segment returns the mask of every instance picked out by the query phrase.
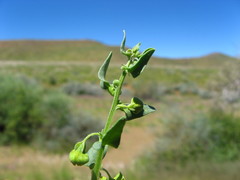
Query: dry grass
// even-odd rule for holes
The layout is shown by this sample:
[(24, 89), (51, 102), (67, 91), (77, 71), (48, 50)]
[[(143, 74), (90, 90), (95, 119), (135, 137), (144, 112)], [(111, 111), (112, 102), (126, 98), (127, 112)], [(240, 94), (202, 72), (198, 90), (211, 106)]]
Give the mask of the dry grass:
[[(89, 179), (90, 171), (85, 167), (75, 167), (69, 162), (67, 153), (63, 155), (57, 154), (48, 154), (48, 153), (33, 149), (29, 147), (23, 147), (14, 146), (10, 147), (0, 147), (0, 180), (57, 180), (82, 180)], [(154, 141), (154, 137), (150, 129), (139, 127), (133, 125), (127, 127), (122, 137), (122, 141), (121, 145), (119, 149), (111, 149), (104, 160), (104, 166), (114, 173), (117, 170), (122, 170), (123, 172), (133, 164), (135, 159), (146, 150), (146, 146), (148, 149), (153, 146)]]
[(38, 151), (32, 149), (28, 147), (20, 147), (14, 146), (16, 147), (0, 147), (0, 179), (3, 180), (35, 180), (49, 179), (53, 180), (55, 179), (62, 180), (69, 179), (82, 180), (87, 178), (88, 174), (85, 168), (77, 168), (73, 166), (69, 163), (67, 155), (60, 155), (48, 154)]
[(129, 172), (127, 178), (131, 180), (133, 179), (140, 180), (147, 180), (145, 179), (157, 180), (161, 179), (162, 180), (239, 180), (239, 175), (240, 161), (226, 162), (222, 163), (201, 161), (199, 162), (193, 162), (183, 165), (185, 164), (175, 164), (173, 161), (172, 163), (158, 162), (161, 164), (161, 168), (158, 169), (157, 174), (156, 172), (148, 171), (149, 172), (144, 174), (143, 175), (142, 170), (145, 172), (147, 171), (145, 169), (139, 169), (138, 173), (137, 174), (135, 169), (131, 172)]

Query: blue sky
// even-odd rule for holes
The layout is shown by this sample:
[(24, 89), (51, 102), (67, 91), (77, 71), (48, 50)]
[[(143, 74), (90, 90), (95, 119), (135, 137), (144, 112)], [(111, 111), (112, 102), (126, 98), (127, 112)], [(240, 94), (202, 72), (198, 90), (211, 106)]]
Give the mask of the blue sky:
[(109, 45), (119, 45), (122, 39), (122, 30), (125, 29), (127, 33), (127, 46), (132, 46), (139, 42), (142, 42), (142, 49), (149, 47), (157, 48), (156, 55), (163, 57), (169, 57), (173, 58), (199, 56), (214, 52), (219, 52), (234, 56), (240, 55), (240, 0), (136, 0), (123, 0), (119, 1), (109, 0), (14, 0), (0, 0), (0, 40), (25, 39), (87, 39), (96, 40)]

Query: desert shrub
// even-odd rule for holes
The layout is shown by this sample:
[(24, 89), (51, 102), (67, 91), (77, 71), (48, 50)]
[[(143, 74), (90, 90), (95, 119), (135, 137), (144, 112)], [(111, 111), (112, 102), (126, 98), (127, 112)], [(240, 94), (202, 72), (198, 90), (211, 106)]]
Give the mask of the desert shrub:
[(47, 129), (50, 128), (54, 127), (56, 128), (60, 128), (64, 126), (68, 123), (69, 118), (71, 115), (71, 110), (73, 107), (73, 105), (70, 98), (66, 95), (65, 94), (55, 90), (56, 91), (50, 91), (46, 92), (44, 96), (42, 97), (41, 106), (41, 110), (43, 113), (42, 115), (44, 120), (43, 129), (50, 132), (51, 131)]
[(56, 85), (58, 83), (56, 77), (54, 76), (50, 76), (48, 80), (48, 83), (51, 85)]
[(46, 93), (42, 100), (41, 109), (43, 113), (44, 122), (38, 132), (34, 142), (38, 148), (39, 144), (46, 150), (61, 152), (68, 150), (68, 148), (72, 146), (75, 142), (79, 141), (89, 133), (89, 132), (96, 131), (103, 127), (101, 123), (102, 121), (91, 116), (81, 111), (76, 113), (74, 109), (74, 104), (71, 98), (65, 94), (60, 91), (51, 91)]
[(137, 97), (152, 99), (161, 99), (164, 95), (171, 94), (172, 92), (172, 87), (164, 84), (160, 84), (155, 82), (148, 83), (144, 83), (144, 87), (143, 84), (140, 82), (135, 82), (134, 84), (133, 82), (133, 87), (134, 95)]
[(58, 90), (47, 90), (41, 87), (36, 81), (25, 76), (17, 76), (2, 74), (1, 73), (0, 80), (0, 145), (7, 145), (21, 143), (27, 144), (31, 143), (37, 147), (44, 147), (48, 150), (58, 150), (60, 151), (66, 147), (71, 147), (73, 143), (80, 139), (90, 132), (95, 131), (102, 127), (101, 121), (89, 115), (84, 114), (80, 112), (76, 115), (74, 108), (74, 103), (70, 97)]
[(185, 162), (185, 161), (195, 159), (200, 156), (204, 155), (208, 149), (210, 144), (208, 137), (210, 129), (209, 125), (206, 118), (200, 115), (196, 116), (196, 119), (192, 120), (185, 117), (180, 116), (181, 115), (174, 115), (172, 119), (161, 120), (164, 126), (165, 132), (163, 136), (158, 139), (157, 151), (154, 154), (161, 160)]
[(195, 84), (187, 81), (188, 82), (183, 82), (175, 85), (171, 85), (156, 83), (151, 82), (153, 83), (144, 84), (144, 86), (141, 85), (143, 84), (136, 82), (138, 83), (133, 84), (134, 94), (135, 96), (144, 98), (155, 99), (159, 100), (160, 99), (167, 95), (175, 94), (186, 95), (195, 95), (200, 97), (204, 99), (207, 99), (212, 98), (212, 94), (211, 91), (200, 88)]
[(211, 89), (217, 92), (218, 93), (217, 98), (218, 96), (220, 100), (224, 101), (229, 104), (239, 103), (240, 101), (240, 70), (239, 72), (240, 66), (240, 62), (235, 62), (237, 63), (233, 65), (231, 64), (226, 66), (220, 71), (218, 75), (210, 84)]
[(203, 99), (212, 99), (214, 96), (214, 92), (210, 91), (211, 90), (201, 89), (202, 88), (198, 89), (198, 93), (197, 93), (199, 97), (201, 97)]
[(11, 75), (5, 75), (1, 74), (0, 79), (0, 140), (0, 144), (9, 144), (19, 142), (30, 142), (33, 138), (33, 136), (37, 128), (42, 124), (41, 113), (38, 108), (38, 106), (41, 101), (42, 93), (42, 89), (35, 81), (23, 76), (15, 77)]
[(84, 137), (91, 132), (96, 132), (100, 130), (103, 126), (102, 121), (91, 116), (91, 115), (81, 112), (74, 114), (73, 113), (68, 116), (67, 117), (67, 121), (64, 125), (56, 127), (56, 125), (52, 124), (48, 124), (47, 128), (45, 125), (44, 125), (35, 141), (36, 147), (39, 147), (39, 145), (45, 149), (46, 150), (54, 152), (65, 152), (70, 150), (69, 147), (74, 146), (72, 145), (79, 141)]
[[(141, 179), (145, 176), (148, 177), (153, 175), (155, 180), (160, 175), (164, 176), (164, 173), (169, 173), (184, 172), (186, 167), (201, 164), (202, 162), (208, 164), (224, 164), (228, 162), (238, 162), (240, 155), (240, 118), (231, 113), (229, 113), (219, 107), (213, 107), (206, 115), (202, 114), (195, 115), (195, 119), (190, 119), (182, 113), (180, 115), (177, 110), (172, 117), (168, 119), (161, 120), (163, 126), (164, 132), (158, 136), (155, 149), (151, 151), (147, 151), (136, 163), (134, 167), (140, 171)], [(207, 167), (204, 171), (207, 171)]]
[(195, 160), (203, 160), (224, 161), (235, 160), (240, 157), (240, 145), (239, 141), (240, 137), (240, 118), (231, 113), (226, 112), (222, 109), (214, 107), (209, 112), (207, 115), (200, 114), (195, 116), (192, 120), (186, 117), (183, 117), (183, 114), (178, 114), (174, 115), (171, 119), (161, 120), (165, 130), (165, 132), (158, 138), (156, 148), (150, 155), (149, 157), (154, 163), (154, 167), (162, 161), (179, 162), (187, 162)]
[(64, 92), (69, 95), (92, 95), (97, 96), (102, 95), (102, 91), (99, 87), (99, 86), (92, 84), (87, 83), (83, 84), (76, 82), (72, 82), (65, 84), (62, 88), (63, 92)]
[(89, 115), (81, 111), (76, 113), (74, 109), (73, 102), (70, 97), (59, 91), (51, 91), (46, 93), (42, 100), (41, 111), (44, 112), (42, 116), (44, 120), (42, 126), (38, 130), (37, 135), (35, 138), (34, 143), (36, 147), (44, 147), (45, 150), (56, 152), (66, 152), (75, 142), (79, 141), (84, 137), (90, 132), (95, 131), (99, 131), (99, 129), (103, 127), (102, 121), (93, 117), (89, 113)]
[(183, 82), (178, 84), (174, 86), (173, 87), (173, 91), (177, 91), (182, 94), (197, 94), (198, 92), (198, 88), (194, 83), (188, 82)]
[(214, 158), (218, 160), (235, 160), (239, 158), (240, 156), (240, 117), (238, 117), (232, 113), (228, 113), (224, 112), (224, 109), (219, 108), (215, 108), (210, 111), (209, 119), (209, 123), (211, 127), (211, 131), (209, 133), (209, 139), (210, 139), (213, 146), (211, 150), (211, 154), (210, 155)]

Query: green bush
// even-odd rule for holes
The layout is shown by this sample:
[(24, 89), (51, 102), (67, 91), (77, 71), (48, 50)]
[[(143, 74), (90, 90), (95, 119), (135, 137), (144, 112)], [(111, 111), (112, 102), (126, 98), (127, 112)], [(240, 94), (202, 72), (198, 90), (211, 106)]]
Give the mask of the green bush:
[(69, 118), (71, 115), (71, 109), (73, 109), (73, 103), (72, 103), (70, 98), (63, 93), (59, 92), (61, 91), (51, 91), (44, 93), (46, 94), (42, 97), (41, 106), (41, 110), (43, 113), (42, 115), (44, 119), (44, 123), (42, 127), (44, 129), (47, 131), (50, 131), (50, 129), (48, 129), (53, 127), (57, 128), (61, 128), (65, 126), (68, 122)]
[(42, 125), (39, 129), (34, 143), (38, 146), (43, 146), (45, 150), (48, 150), (56, 152), (62, 152), (68, 150), (70, 150), (69, 147), (72, 147), (73, 144), (80, 140), (88, 134), (93, 131), (99, 131), (103, 126), (102, 121), (93, 117), (92, 116), (82, 112), (75, 112), (74, 108), (74, 104), (71, 98), (65, 94), (60, 91), (50, 91), (43, 96), (41, 106), (42, 116), (44, 120)]
[(239, 158), (240, 156), (240, 117), (236, 117), (233, 113), (225, 113), (223, 109), (218, 108), (214, 108), (210, 113), (209, 119), (209, 123), (211, 127), (211, 131), (209, 133), (209, 140), (210, 138), (213, 145), (210, 155), (214, 158), (220, 160), (235, 160)]
[(0, 79), (0, 145), (7, 145), (19, 143), (27, 144), (32, 143), (39, 148), (39, 147), (43, 147), (48, 150), (60, 151), (67, 147), (71, 147), (72, 144), (84, 137), (90, 132), (97, 131), (102, 127), (101, 120), (96, 119), (89, 115), (83, 114), (82, 112), (76, 113), (74, 111), (74, 103), (70, 97), (60, 91), (54, 90), (46, 90), (40, 86), (37, 82), (24, 76), (16, 76), (1, 74)]
[[(218, 166), (226, 165), (228, 163), (238, 163), (240, 156), (240, 118), (232, 113), (229, 113), (225, 110), (219, 107), (215, 107), (210, 109), (208, 114), (205, 115), (201, 114), (196, 114), (194, 120), (177, 111), (171, 112), (174, 114), (170, 119), (161, 120), (164, 132), (159, 135), (157, 139), (156, 145), (154, 150), (146, 152), (137, 162), (134, 168), (140, 170), (140, 176), (138, 177), (130, 170), (129, 176), (133, 175), (132, 179), (145, 179), (144, 177), (155, 179), (159, 179), (161, 177), (167, 180), (171, 173), (179, 175), (172, 179), (177, 179), (183, 176), (187, 176), (181, 179), (186, 179), (190, 175), (196, 177), (201, 177), (201, 174), (210, 173), (214, 174), (214, 169), (211, 165)], [(238, 172), (236, 170), (232, 171), (234, 167), (230, 166), (226, 171), (226, 173), (232, 174), (231, 177)], [(202, 173), (192, 172), (200, 169), (197, 168), (201, 168)], [(224, 179), (230, 179), (227, 175)], [(210, 178), (201, 178), (204, 179), (212, 179)], [(223, 168), (221, 172), (225, 171)]]
[(226, 103), (229, 105), (240, 104), (240, 70), (239, 72), (240, 66), (240, 62), (236, 62), (236, 63), (227, 65), (219, 71), (218, 76), (217, 76), (212, 80), (209, 87), (217, 93), (217, 98), (225, 103)]
[(189, 82), (184, 82), (174, 85), (158, 84), (160, 83), (155, 82), (144, 84), (144, 86), (139, 82), (135, 82), (137, 83), (133, 84), (134, 95), (138, 97), (144, 98), (155, 99), (159, 100), (164, 97), (164, 96), (173, 94), (188, 95), (195, 95), (200, 97), (204, 99), (207, 99), (212, 98), (212, 94), (211, 92), (198, 87), (196, 84)]
[(87, 83), (83, 84), (76, 82), (72, 82), (65, 84), (62, 88), (63, 92), (69, 95), (89, 95), (98, 96), (103, 94), (102, 88), (101, 90), (98, 85), (97, 87), (96, 85)]
[[(73, 146), (76, 142), (80, 141), (85, 137), (91, 132), (97, 132), (101, 130), (102, 127), (103, 129), (103, 124), (101, 120), (95, 118), (88, 114), (80, 112), (80, 113), (71, 116), (69, 119), (68, 123), (63, 127), (55, 130), (54, 135), (50, 138), (45, 138), (44, 143), (46, 145), (45, 148), (47, 147), (47, 149), (61, 152), (63, 149), (65, 153), (67, 149), (69, 151), (70, 151), (69, 147)], [(97, 139), (93, 139), (91, 140), (95, 140)]]
[(0, 80), (0, 144), (9, 144), (18, 142), (22, 142), (26, 143), (30, 142), (33, 138), (35, 132), (42, 123), (41, 113), (38, 108), (41, 101), (42, 93), (42, 89), (37, 83), (32, 80), (22, 76), (15, 77), (10, 75), (2, 75), (1, 73)]
[(215, 108), (211, 109), (207, 115), (200, 114), (195, 116), (192, 120), (187, 117), (185, 117), (181, 114), (179, 112), (170, 119), (162, 120), (165, 132), (158, 139), (156, 144), (156, 149), (145, 157), (142, 159), (151, 159), (152, 165), (149, 165), (157, 168), (160, 163), (158, 162), (178, 162), (183, 163), (198, 160), (226, 161), (238, 160), (240, 156), (240, 118), (233, 114), (229, 113), (218, 107), (219, 108)]

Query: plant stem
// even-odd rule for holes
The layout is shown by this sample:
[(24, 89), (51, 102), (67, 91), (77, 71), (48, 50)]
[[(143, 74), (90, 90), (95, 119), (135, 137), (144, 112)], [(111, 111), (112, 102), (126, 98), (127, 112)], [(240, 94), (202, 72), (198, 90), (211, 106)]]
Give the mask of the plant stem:
[(104, 153), (105, 146), (101, 146), (101, 148), (99, 149), (97, 158), (95, 163), (94, 168), (92, 171), (92, 175), (91, 180), (98, 180), (100, 175), (100, 171), (102, 162), (102, 158)]
[[(127, 73), (124, 71), (123, 71), (119, 79), (119, 85), (116, 90), (114, 94), (114, 95), (110, 111), (108, 117), (105, 127), (102, 132), (103, 134), (104, 135), (109, 129), (111, 125), (115, 111), (116, 111), (116, 107), (119, 101), (119, 97), (121, 92), (122, 86)], [(98, 180), (100, 175), (100, 171), (102, 163), (103, 156), (104, 152), (105, 146), (101, 146), (101, 147), (98, 152), (97, 158), (93, 169), (92, 172), (92, 176), (91, 180)]]
[(114, 96), (112, 104), (111, 109), (108, 116), (107, 122), (103, 131), (103, 134), (105, 134), (108, 130), (109, 129), (112, 122), (112, 119), (116, 110), (116, 107), (118, 103), (120, 94), (121, 92), (122, 86), (127, 73), (124, 71), (123, 71), (119, 79), (119, 85), (116, 90)]
[(90, 137), (97, 135), (95, 136), (99, 136), (99, 140), (100, 138), (100, 133), (92, 133), (90, 134), (86, 137), (84, 138), (86, 139), (82, 140), (86, 142)]

